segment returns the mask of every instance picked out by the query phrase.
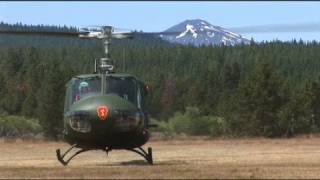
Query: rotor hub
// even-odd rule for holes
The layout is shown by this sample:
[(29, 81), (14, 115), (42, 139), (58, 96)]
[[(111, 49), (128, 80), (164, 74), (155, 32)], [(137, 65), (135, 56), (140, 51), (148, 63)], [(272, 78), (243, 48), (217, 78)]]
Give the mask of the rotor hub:
[(112, 73), (116, 72), (114, 70), (113, 60), (107, 57), (103, 58), (100, 58), (100, 63), (98, 65), (100, 72), (105, 73)]

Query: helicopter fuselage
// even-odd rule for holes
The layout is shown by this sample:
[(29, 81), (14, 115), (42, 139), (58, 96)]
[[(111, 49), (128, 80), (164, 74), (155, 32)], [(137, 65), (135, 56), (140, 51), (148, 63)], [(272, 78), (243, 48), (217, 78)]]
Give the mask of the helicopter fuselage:
[[(77, 147), (91, 149), (130, 149), (140, 147), (148, 141), (150, 135), (148, 129), (148, 120), (144, 105), (144, 98), (145, 94), (144, 84), (133, 76), (121, 74), (110, 74), (104, 75), (94, 74), (77, 76), (68, 82), (67, 87), (64, 118), (64, 137), (67, 142), (71, 144), (77, 144)], [(85, 93), (81, 92), (87, 84), (90, 90), (90, 85), (96, 87)]]

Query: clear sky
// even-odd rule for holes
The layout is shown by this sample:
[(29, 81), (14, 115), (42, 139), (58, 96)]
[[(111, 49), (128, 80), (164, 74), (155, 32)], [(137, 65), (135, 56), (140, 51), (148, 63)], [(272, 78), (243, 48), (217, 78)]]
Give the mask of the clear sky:
[[(202, 19), (207, 21), (214, 25), (230, 28), (249, 27), (253, 26), (270, 25), (294, 25), (313, 24), (320, 27), (320, 2), (270, 2), (209, 2), (205, 1), (201, 2), (184, 2), (180, 1), (174, 2), (127, 2), (123, 1), (119, 2), (41, 2), (0, 2), (0, 21), (11, 23), (21, 22), (24, 24), (39, 24), (64, 25), (81, 27), (91, 25), (111, 25), (122, 28), (149, 31), (162, 31), (178, 23), (187, 19)], [(316, 29), (311, 32), (272, 32), (264, 33), (242, 32), (247, 37), (252, 37), (258, 41), (265, 40), (271, 40), (277, 38), (281, 40), (290, 40), (293, 38), (301, 38), (305, 40), (320, 39), (320, 28)]]

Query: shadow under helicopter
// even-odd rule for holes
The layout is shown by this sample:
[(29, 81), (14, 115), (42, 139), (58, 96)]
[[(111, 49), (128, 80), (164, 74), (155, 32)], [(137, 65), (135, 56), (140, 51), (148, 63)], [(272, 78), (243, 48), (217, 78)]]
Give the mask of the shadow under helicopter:
[[(110, 166), (108, 167), (117, 166), (150, 166), (150, 164), (144, 160), (131, 160), (131, 161), (116, 163), (110, 163), (112, 164), (105, 162), (107, 163), (101, 162), (103, 163), (96, 163), (88, 165), (89, 166)], [(158, 161), (158, 162), (153, 164), (153, 166), (169, 166), (178, 165), (182, 165), (189, 164), (185, 161), (179, 160), (169, 160), (167, 161)]]

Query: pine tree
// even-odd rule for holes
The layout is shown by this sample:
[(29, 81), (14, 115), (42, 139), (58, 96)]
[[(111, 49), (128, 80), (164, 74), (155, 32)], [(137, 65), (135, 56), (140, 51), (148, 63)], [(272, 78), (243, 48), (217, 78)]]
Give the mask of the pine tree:
[(312, 116), (312, 110), (311, 106), (312, 102), (312, 98), (310, 92), (309, 90), (308, 92), (308, 85), (301, 91), (293, 92), (290, 96), (289, 102), (284, 106), (282, 107), (278, 113), (279, 121), (279, 126), (281, 130), (286, 137), (290, 137), (299, 133), (310, 133), (312, 130), (312, 122), (311, 124)]
[(63, 125), (63, 120), (62, 114), (63, 116), (64, 88), (64, 78), (61, 78), (62, 73), (58, 66), (56, 60), (48, 69), (47, 73), (41, 88), (41, 92), (39, 98), (39, 108), (38, 110), (40, 122), (44, 130), (44, 132), (47, 137), (56, 138), (60, 135)]
[(165, 118), (168, 118), (171, 114), (172, 116), (174, 112), (173, 110), (174, 100), (177, 94), (176, 87), (176, 83), (171, 74), (166, 80), (165, 83), (163, 92), (160, 103), (161, 103), (162, 108), (162, 112)]
[(36, 49), (32, 47), (28, 53), (27, 59), (25, 61), (23, 65), (24, 69), (26, 70), (26, 72), (24, 76), (24, 81), (26, 85), (26, 97), (24, 101), (23, 101), (21, 113), (25, 116), (32, 117), (36, 117), (36, 110), (38, 105), (37, 98), (37, 94), (39, 87), (40, 89), (41, 81), (41, 72), (39, 62), (39, 55)]
[(239, 121), (237, 124), (241, 126), (242, 130), (252, 135), (277, 136), (281, 134), (279, 126), (279, 119), (277, 116), (279, 109), (286, 103), (287, 99), (285, 91), (283, 88), (283, 81), (278, 73), (274, 70), (270, 64), (266, 63), (260, 63), (256, 65), (255, 70), (250, 74), (249, 78), (244, 81), (240, 86), (238, 94), (238, 113)]

